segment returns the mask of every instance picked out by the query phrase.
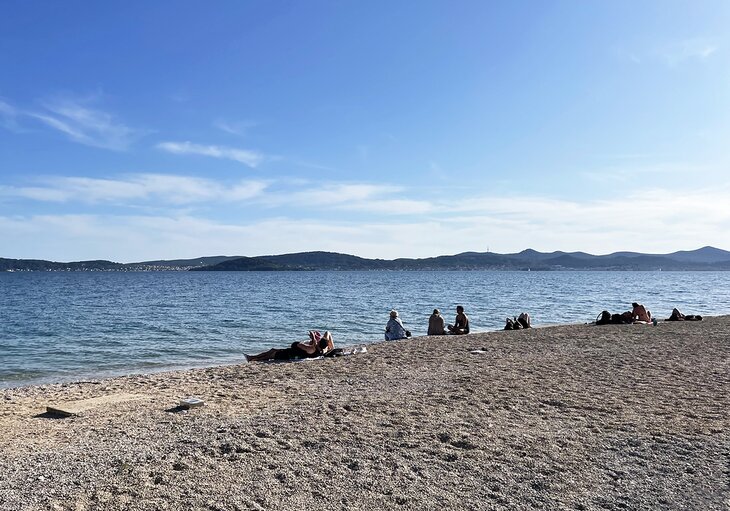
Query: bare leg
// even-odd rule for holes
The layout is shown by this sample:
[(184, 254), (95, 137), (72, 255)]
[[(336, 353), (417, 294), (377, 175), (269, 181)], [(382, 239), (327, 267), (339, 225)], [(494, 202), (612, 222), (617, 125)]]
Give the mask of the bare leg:
[(251, 362), (260, 361), (270, 360), (274, 359), (276, 353), (281, 350), (274, 348), (256, 355), (245, 355), (247, 362)]
[(326, 339), (328, 344), (326, 350), (326, 351), (330, 351), (335, 348), (334, 347), (333, 337), (329, 331), (327, 331), (323, 334), (322, 338)]

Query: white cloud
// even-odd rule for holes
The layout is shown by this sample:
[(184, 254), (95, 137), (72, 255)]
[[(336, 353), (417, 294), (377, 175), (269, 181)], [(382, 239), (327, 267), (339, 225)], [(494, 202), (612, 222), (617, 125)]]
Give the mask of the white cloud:
[(242, 137), (246, 136), (249, 130), (257, 125), (257, 123), (252, 121), (243, 121), (231, 122), (220, 119), (213, 123), (214, 127), (226, 133)]
[(28, 116), (38, 119), (50, 127), (62, 132), (75, 142), (91, 146), (115, 150), (125, 150), (139, 133), (115, 120), (111, 114), (98, 110), (89, 108), (82, 103), (67, 100), (44, 104), (46, 112), (26, 112)]
[(0, 99), (0, 126), (12, 131), (17, 132), (21, 130), (18, 124), (17, 119), (19, 113), (15, 107), (4, 101)]
[(624, 183), (642, 182), (653, 187), (655, 182), (674, 182), (679, 183), (685, 180), (686, 175), (704, 175), (708, 176), (719, 172), (721, 176), (725, 172), (723, 167), (676, 162), (642, 163), (638, 157), (633, 159), (627, 156), (624, 162), (620, 162), (600, 168), (580, 173), (581, 177), (596, 183)]
[(264, 155), (256, 151), (241, 149), (212, 145), (203, 145), (191, 143), (192, 142), (163, 142), (156, 145), (160, 149), (175, 154), (190, 154), (207, 156), (215, 158), (233, 160), (253, 168), (257, 167), (264, 159)]
[(198, 218), (188, 215), (162, 216), (117, 216), (83, 215), (0, 217), (0, 239), (6, 240), (4, 257), (32, 257), (61, 260), (71, 260), (99, 258), (126, 261), (222, 254), (231, 255), (258, 255), (317, 250), (327, 250), (369, 257), (391, 258), (404, 257), (424, 257), (470, 251), (516, 252), (529, 247), (544, 251), (561, 250), (581, 250), (597, 254), (626, 250), (660, 253), (711, 245), (730, 250), (730, 208), (727, 204), (728, 187), (714, 189), (672, 192), (665, 190), (642, 191), (615, 199), (586, 202), (525, 197), (509, 198), (488, 197), (474, 198), (466, 206), (444, 203), (435, 215), (415, 215), (396, 221), (375, 217), (362, 221), (343, 214), (318, 216), (316, 211), (307, 216), (299, 209), (259, 219)]
[(715, 43), (705, 38), (691, 38), (668, 45), (657, 52), (671, 67), (677, 66), (689, 60), (705, 61), (715, 54), (719, 48)]
[(264, 203), (270, 206), (277, 206), (286, 205), (310, 209), (357, 211), (384, 214), (422, 214), (434, 210), (433, 206), (428, 201), (408, 199), (402, 188), (394, 185), (382, 185), (339, 183), (330, 183), (314, 186), (293, 192), (285, 192), (269, 195), (264, 199)]
[(58, 101), (42, 103), (42, 109), (26, 110), (17, 108), (6, 102), (0, 101), (0, 120), (3, 126), (14, 131), (21, 131), (21, 123), (30, 119), (38, 121), (47, 127), (62, 133), (75, 142), (90, 146), (114, 150), (126, 150), (137, 136), (141, 135), (141, 131), (134, 130), (115, 120), (111, 114), (86, 106), (89, 100), (77, 101), (67, 99)]
[(268, 185), (262, 181), (243, 181), (231, 184), (218, 182), (201, 178), (158, 174), (137, 174), (118, 179), (106, 179), (78, 177), (49, 178), (41, 186), (15, 187), (6, 186), (0, 187), (0, 197), (17, 197), (41, 201), (60, 202), (107, 203), (132, 205), (140, 202), (151, 201), (177, 205), (219, 201), (234, 202), (253, 198), (261, 194)]
[(14, 116), (16, 113), (14, 107), (13, 107), (4, 101), (0, 99), (0, 115)]

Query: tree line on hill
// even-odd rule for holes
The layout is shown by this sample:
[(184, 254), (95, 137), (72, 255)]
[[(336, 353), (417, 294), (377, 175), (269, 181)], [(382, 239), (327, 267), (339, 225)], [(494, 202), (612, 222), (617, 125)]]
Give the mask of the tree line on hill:
[(391, 260), (363, 258), (351, 255), (321, 251), (253, 257), (231, 256), (204, 257), (193, 259), (162, 260), (133, 263), (119, 263), (102, 260), (63, 263), (41, 260), (0, 258), (0, 271), (239, 271), (305, 271), (328, 270), (485, 270), (542, 271), (571, 270), (641, 271), (654, 270), (677, 271), (730, 271), (730, 252), (712, 247), (704, 247), (693, 251), (681, 251), (668, 254), (647, 254), (632, 252), (617, 252), (612, 254), (596, 256), (582, 252), (558, 252), (544, 253), (529, 249), (513, 254), (500, 254), (488, 252), (469, 252), (453, 255), (418, 259), (400, 258)]

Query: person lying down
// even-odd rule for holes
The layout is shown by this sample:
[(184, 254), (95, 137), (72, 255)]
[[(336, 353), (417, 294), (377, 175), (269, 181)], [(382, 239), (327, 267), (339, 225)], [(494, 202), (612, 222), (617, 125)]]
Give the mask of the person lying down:
[(686, 315), (682, 313), (676, 308), (674, 308), (670, 317), (664, 321), (700, 321), (703, 319), (701, 315)]
[(290, 360), (312, 358), (322, 356), (334, 351), (334, 345), (331, 333), (327, 331), (323, 334), (315, 330), (309, 330), (310, 342), (293, 342), (290, 347), (281, 349), (279, 348), (273, 348), (267, 351), (254, 355), (245, 355), (247, 362), (251, 362), (271, 360)]

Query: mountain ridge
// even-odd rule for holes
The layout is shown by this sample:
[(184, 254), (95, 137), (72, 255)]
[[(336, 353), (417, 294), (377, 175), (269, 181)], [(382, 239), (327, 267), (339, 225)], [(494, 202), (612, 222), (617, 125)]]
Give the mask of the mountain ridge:
[(556, 251), (545, 253), (530, 249), (508, 254), (470, 251), (452, 255), (446, 255), (424, 258), (369, 259), (353, 255), (323, 251), (313, 251), (251, 257), (243, 256), (208, 256), (189, 259), (157, 260), (132, 263), (120, 263), (103, 260), (66, 262), (57, 262), (34, 259), (12, 259), (0, 258), (0, 271), (230, 271), (305, 271), (328, 270), (499, 270), (528, 271), (584, 270), (635, 271), (659, 270), (676, 271), (730, 271), (730, 252), (710, 246), (705, 246), (695, 250), (685, 250), (664, 254), (647, 254), (635, 252), (616, 252), (604, 255), (594, 255), (583, 252), (570, 252)]

